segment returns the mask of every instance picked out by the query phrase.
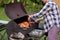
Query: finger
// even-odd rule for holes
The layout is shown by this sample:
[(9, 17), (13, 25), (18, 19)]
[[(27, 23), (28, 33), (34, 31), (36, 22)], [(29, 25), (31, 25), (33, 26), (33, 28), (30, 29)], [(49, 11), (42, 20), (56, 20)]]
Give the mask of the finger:
[(32, 17), (30, 16), (29, 16), (28, 19), (29, 22)]
[(32, 18), (28, 17), (28, 21), (30, 21), (30, 19)]

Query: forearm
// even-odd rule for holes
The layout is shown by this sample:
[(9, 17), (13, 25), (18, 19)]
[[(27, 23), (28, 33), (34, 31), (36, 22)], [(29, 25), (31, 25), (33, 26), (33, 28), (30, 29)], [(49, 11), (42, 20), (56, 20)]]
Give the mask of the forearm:
[(35, 21), (42, 21), (43, 19), (43, 17), (40, 18)]
[(40, 10), (42, 11), (37, 12), (39, 13), (33, 14), (33, 18), (39, 19), (40, 18), (45, 15), (45, 14), (51, 10), (52, 6), (52, 5), (48, 3)]

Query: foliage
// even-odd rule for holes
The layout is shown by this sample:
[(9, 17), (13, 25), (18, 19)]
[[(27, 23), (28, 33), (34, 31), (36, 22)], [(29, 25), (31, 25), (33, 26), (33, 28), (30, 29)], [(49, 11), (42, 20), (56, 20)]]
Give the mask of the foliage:
[(0, 7), (0, 20), (10, 20), (6, 15), (3, 7)]
[(35, 12), (41, 11), (39, 10), (43, 7), (42, 2), (41, 0), (21, 0), (21, 3), (22, 1), (24, 5), (28, 14), (37, 13)]
[(39, 11), (42, 7), (43, 5), (33, 2), (29, 0), (27, 2), (27, 6), (26, 6), (28, 13), (35, 13)]
[[(17, 2), (20, 2), (21, 1), (26, 9), (27, 13), (35, 13), (39, 11), (42, 7), (43, 6), (41, 0), (17, 0)], [(0, 7), (4, 7), (5, 4), (14, 3), (14, 0), (2, 0), (1, 4), (0, 2)]]

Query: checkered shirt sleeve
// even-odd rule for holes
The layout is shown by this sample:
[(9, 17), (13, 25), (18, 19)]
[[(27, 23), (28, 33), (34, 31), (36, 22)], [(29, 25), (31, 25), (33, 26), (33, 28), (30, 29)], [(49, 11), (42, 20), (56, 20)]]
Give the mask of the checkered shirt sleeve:
[(57, 7), (56, 3), (52, 2), (47, 2), (49, 3), (46, 3), (44, 7), (43, 7), (41, 11), (35, 14), (33, 14), (33, 18), (35, 18), (35, 20), (36, 20), (43, 16), (44, 18), (44, 26), (45, 32), (46, 32), (52, 28), (54, 26), (59, 27), (60, 25), (60, 16), (58, 6)]
[(33, 14), (33, 16), (36, 20), (37, 19), (43, 16), (44, 15), (51, 9), (52, 5), (50, 3), (46, 3), (42, 10), (35, 14)]

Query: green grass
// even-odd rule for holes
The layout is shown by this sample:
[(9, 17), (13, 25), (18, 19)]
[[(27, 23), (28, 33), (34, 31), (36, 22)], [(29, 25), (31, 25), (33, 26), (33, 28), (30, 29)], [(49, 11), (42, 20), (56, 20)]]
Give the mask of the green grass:
[[(0, 20), (10, 20), (5, 13), (5, 12), (4, 8), (0, 7)], [(6, 30), (2, 30), (1, 32), (0, 30), (0, 40), (8, 40), (7, 37), (7, 35)]]
[(5, 8), (0, 7), (0, 20), (10, 20), (6, 15), (4, 9)]
[(8, 40), (8, 39), (7, 35), (6, 30), (2, 30), (1, 32), (0, 30), (0, 40)]

